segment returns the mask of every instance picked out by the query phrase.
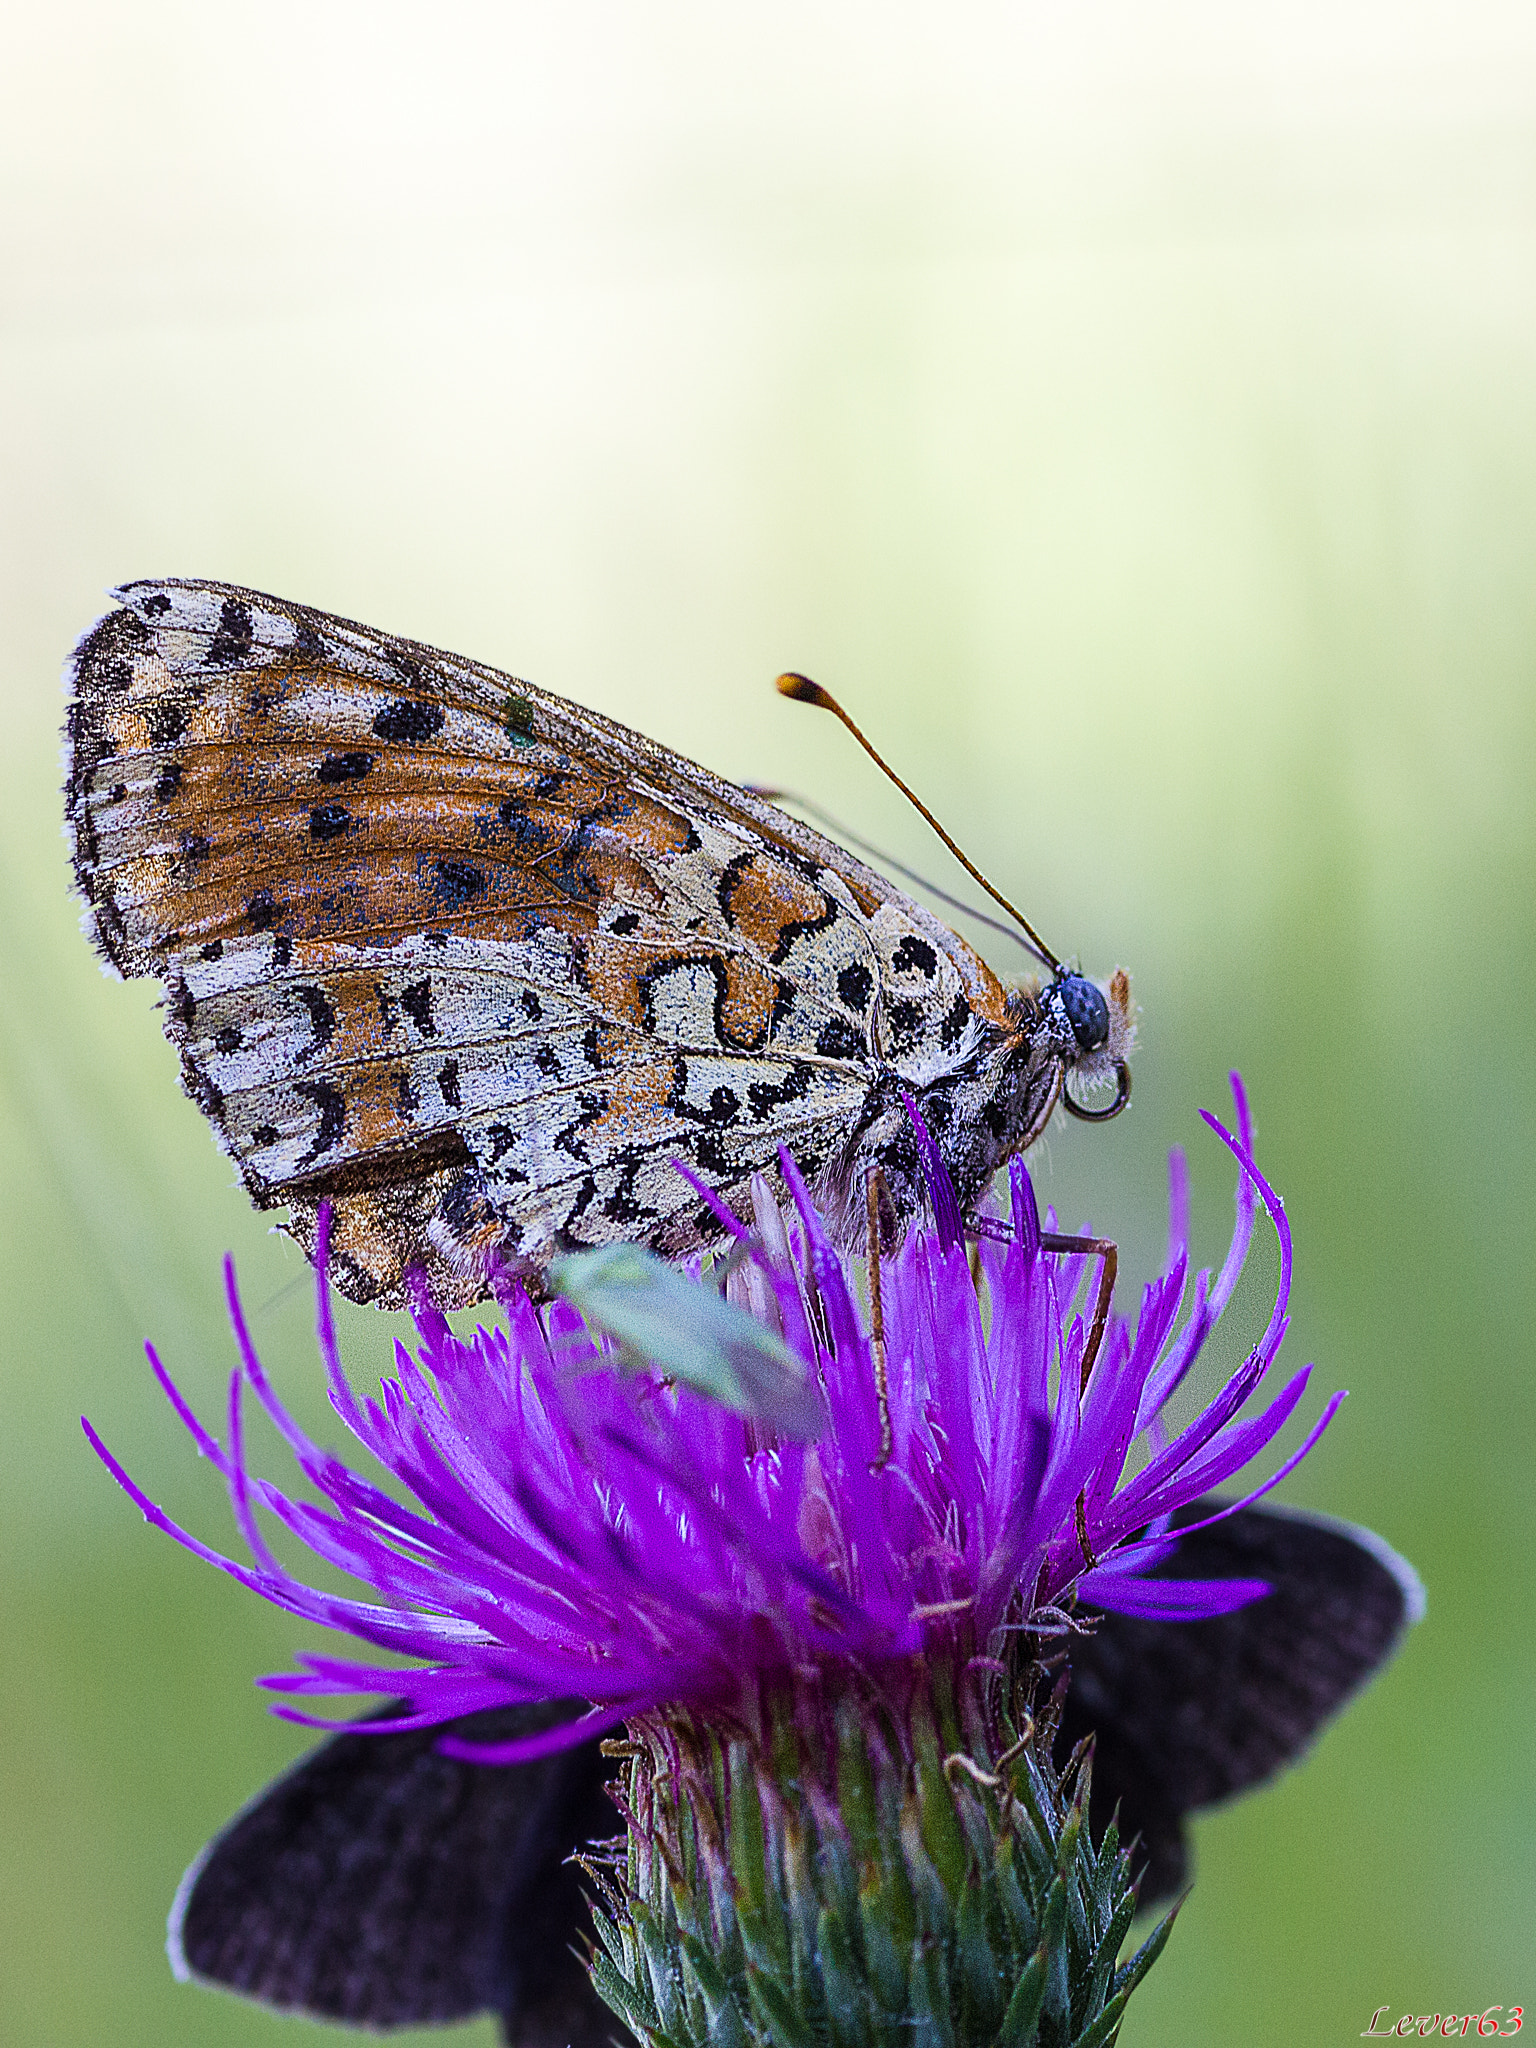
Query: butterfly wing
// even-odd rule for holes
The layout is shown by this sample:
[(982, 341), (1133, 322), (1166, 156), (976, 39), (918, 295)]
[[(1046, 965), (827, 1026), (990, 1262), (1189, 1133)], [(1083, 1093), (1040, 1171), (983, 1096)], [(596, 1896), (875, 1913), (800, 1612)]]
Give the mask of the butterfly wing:
[[(1106, 1613), (1091, 1636), (1075, 1640), (1060, 1742), (1063, 1753), (1089, 1732), (1096, 1734), (1092, 1790), (1094, 1815), (1105, 1823), (1118, 1805), (1122, 1840), (1139, 1835), (1144, 1906), (1177, 1890), (1186, 1878), (1185, 1816), (1271, 1778), (1304, 1753), (1323, 1726), (1393, 1653), (1407, 1628), (1423, 1611), (1423, 1592), (1409, 1566), (1370, 1532), (1325, 1517), (1274, 1508), (1249, 1507), (1185, 1538), (1160, 1572), (1186, 1578), (1259, 1577), (1271, 1583), (1270, 1595), (1226, 1615), (1180, 1624)], [(1198, 1521), (1221, 1505), (1212, 1497), (1181, 1511), (1180, 1522)]]
[(336, 1205), (335, 1277), (355, 1297), (398, 1304), (406, 1267), (425, 1266), (444, 1306), (480, 1298), (490, 1249), (535, 1273), (556, 1246), (634, 1237), (676, 1254), (710, 1240), (715, 1228), (672, 1162), (686, 1158), (730, 1200), (786, 1145), (813, 1175), (860, 1114), (881, 1028), (898, 1030), (903, 1070), (916, 1080), (1002, 1018), (1003, 991), (970, 949), (871, 870), (784, 812), (621, 726), (487, 667), (230, 585), (135, 583), (75, 652), (66, 791), (79, 881), (99, 948), (120, 973), (158, 975), (185, 1079), (259, 1205), (288, 1204), (296, 1233), (311, 1246), (318, 1203)]
[[(435, 1745), (450, 1727), (389, 1734), (338, 1734), (264, 1791), (212, 1842), (185, 1877), (170, 1918), (170, 1952), (177, 1975), (217, 1983), (277, 2008), (374, 2028), (442, 2024), (489, 2010), (501, 2015), (510, 2042), (531, 2048), (607, 2039), (614, 2028), (574, 1947), (587, 1918), (572, 1850), (615, 1831), (617, 1815), (602, 1792), (607, 1770), (594, 1742), (520, 1766), (483, 1766), (441, 1756)], [(505, 1740), (540, 1723), (526, 1710), (496, 1710), (449, 1725), (476, 1740)]]

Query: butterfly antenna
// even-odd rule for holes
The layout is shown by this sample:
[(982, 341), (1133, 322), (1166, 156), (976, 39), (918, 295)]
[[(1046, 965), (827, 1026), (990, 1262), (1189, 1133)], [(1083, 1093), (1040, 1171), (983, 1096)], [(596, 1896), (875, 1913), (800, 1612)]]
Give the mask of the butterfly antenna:
[(966, 855), (928, 807), (894, 771), (832, 694), (805, 676), (790, 671), (777, 677), (776, 688), (786, 697), (830, 711), (846, 727), (867, 755), (917, 810), (948, 849), (983, 890), (1025, 931), (1041, 959), (1056, 973), (1062, 965), (1028, 921)]
[(904, 877), (941, 902), (1016, 943), (1044, 965), (1052, 965), (1043, 953), (1020, 933), (1016, 926), (980, 910), (972, 903), (952, 893), (853, 830), (828, 810), (797, 792), (749, 782), (743, 785), (749, 793), (777, 804), (787, 804), (815, 819), (836, 839), (871, 856), (879, 865)]

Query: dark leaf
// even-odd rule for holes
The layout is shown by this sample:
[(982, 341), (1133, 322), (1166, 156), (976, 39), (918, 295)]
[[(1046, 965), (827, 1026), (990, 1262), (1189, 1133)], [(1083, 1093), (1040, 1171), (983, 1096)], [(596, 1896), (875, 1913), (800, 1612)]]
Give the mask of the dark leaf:
[(525, 2048), (591, 2048), (613, 2037), (613, 2023), (593, 1991), (575, 1945), (590, 1930), (579, 1871), (566, 1860), (577, 1846), (617, 1832), (617, 1815), (602, 1791), (608, 1772), (594, 1742), (520, 1766), (487, 1766), (442, 1757), (435, 1746), (448, 1731), (480, 1741), (505, 1740), (556, 1719), (551, 1711), (497, 1710), (421, 1732), (335, 1735), (256, 1798), (211, 1844), (184, 1879), (171, 1918), (171, 1955), (179, 1974), (214, 1981), (275, 2007), (380, 2028), (442, 2023), (488, 2010), (501, 2014), (508, 2040)]
[[(1422, 1592), (1409, 1568), (1371, 1533), (1328, 1518), (1268, 1507), (1251, 1507), (1185, 1539), (1159, 1571), (1172, 1577), (1263, 1577), (1274, 1589), (1268, 1597), (1220, 1617), (1178, 1624), (1106, 1613), (1091, 1636), (1071, 1641), (1072, 1678), (1058, 1744), (1062, 1756), (1090, 1730), (1097, 1735), (1092, 1778), (1095, 1828), (1108, 1822), (1118, 1803), (1121, 1840), (1141, 1836), (1134, 1858), (1146, 1864), (1140, 1903), (1148, 1906), (1178, 1890), (1186, 1875), (1183, 1816), (1267, 1780), (1302, 1754), (1324, 1724), (1387, 1659), (1422, 1608)], [(1179, 1523), (1198, 1522), (1221, 1504), (1211, 1497), (1181, 1511)]]

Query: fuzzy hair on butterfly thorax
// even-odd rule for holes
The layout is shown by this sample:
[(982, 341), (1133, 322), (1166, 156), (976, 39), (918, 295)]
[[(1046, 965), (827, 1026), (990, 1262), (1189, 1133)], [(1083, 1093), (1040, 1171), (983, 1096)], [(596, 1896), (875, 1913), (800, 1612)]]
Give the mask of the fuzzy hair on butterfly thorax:
[(290, 1230), (312, 1255), (319, 1205), (333, 1205), (332, 1279), (351, 1298), (400, 1306), (415, 1268), (444, 1308), (483, 1299), (500, 1273), (534, 1281), (556, 1251), (630, 1239), (679, 1257), (719, 1242), (717, 1218), (678, 1163), (735, 1208), (785, 1147), (855, 1243), (869, 1170), (882, 1169), (896, 1238), (926, 1202), (905, 1095), (928, 1124), (964, 1206), (974, 1202), (998, 1164), (1036, 1139), (1068, 1084), (1127, 1079), (1134, 1016), (1123, 972), (1102, 987), (1064, 969), (1048, 985), (1010, 992), (969, 945), (875, 870), (786, 811), (621, 725), (485, 665), (232, 585), (170, 580), (133, 583), (81, 642), (67, 671), (66, 811), (88, 932), (113, 971), (158, 978), (183, 1080), (260, 1208), (287, 1206)]

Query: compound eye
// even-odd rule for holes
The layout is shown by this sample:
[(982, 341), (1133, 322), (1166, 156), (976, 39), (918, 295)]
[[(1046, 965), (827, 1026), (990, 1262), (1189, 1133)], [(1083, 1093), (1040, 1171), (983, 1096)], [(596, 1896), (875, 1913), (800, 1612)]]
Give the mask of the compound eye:
[(1082, 1053), (1090, 1052), (1105, 1044), (1109, 1036), (1110, 1020), (1108, 1003), (1100, 989), (1085, 977), (1070, 973), (1061, 975), (1057, 985), (1062, 1004)]

